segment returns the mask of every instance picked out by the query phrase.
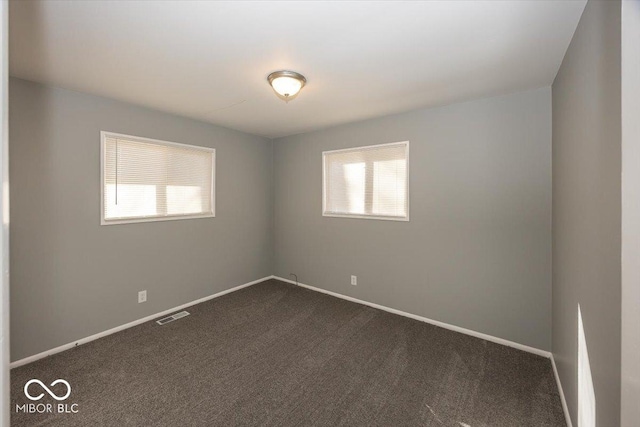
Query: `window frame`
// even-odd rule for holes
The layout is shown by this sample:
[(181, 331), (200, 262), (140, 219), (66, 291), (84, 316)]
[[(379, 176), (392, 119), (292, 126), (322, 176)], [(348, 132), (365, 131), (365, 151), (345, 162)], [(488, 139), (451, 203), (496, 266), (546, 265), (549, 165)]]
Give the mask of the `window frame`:
[[(323, 151), (322, 154), (322, 217), (342, 218), (359, 219), (392, 221), (410, 222), (410, 140), (396, 142), (377, 144), (342, 149)], [(326, 155), (335, 153), (359, 151), (365, 149), (386, 147), (399, 145), (406, 145), (406, 216), (402, 217), (389, 216), (370, 214), (353, 214), (327, 213), (326, 206), (327, 202), (326, 195)]]
[[(215, 186), (216, 180), (216, 149), (208, 147), (173, 142), (130, 135), (101, 130), (100, 135), (100, 225), (113, 225), (152, 222), (207, 218), (212, 218), (216, 216), (216, 190)], [(106, 138), (116, 138), (127, 139), (138, 142), (175, 147), (194, 149), (210, 152), (212, 155), (211, 196), (211, 211), (206, 213), (157, 216), (145, 216), (129, 218), (115, 219), (105, 219), (105, 205), (104, 201), (105, 193), (105, 168), (106, 164), (105, 160)]]

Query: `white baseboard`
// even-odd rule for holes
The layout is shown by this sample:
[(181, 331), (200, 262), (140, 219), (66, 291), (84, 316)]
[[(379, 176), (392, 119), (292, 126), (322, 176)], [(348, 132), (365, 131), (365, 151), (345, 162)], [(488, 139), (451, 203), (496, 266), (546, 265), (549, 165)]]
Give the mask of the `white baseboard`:
[(551, 362), (555, 379), (558, 389), (565, 418), (567, 427), (573, 427), (567, 404), (558, 372), (553, 354), (551, 354)]
[[(486, 334), (461, 327), (442, 322), (388, 307), (358, 299), (334, 292), (308, 285), (298, 282), (297, 285), (312, 290), (357, 303), (365, 305), (399, 315), (461, 333), (479, 338), (484, 340), (503, 345), (541, 356), (551, 358), (550, 352)], [(296, 285), (295, 281), (277, 276), (273, 276), (275, 279)]]
[(11, 369), (21, 366), (72, 348), (132, 327), (181, 310), (188, 307), (207, 301), (262, 282), (274, 278), (274, 276), (268, 276), (263, 278), (228, 289), (181, 305), (128, 323), (97, 334), (92, 335), (70, 343), (10, 363)]

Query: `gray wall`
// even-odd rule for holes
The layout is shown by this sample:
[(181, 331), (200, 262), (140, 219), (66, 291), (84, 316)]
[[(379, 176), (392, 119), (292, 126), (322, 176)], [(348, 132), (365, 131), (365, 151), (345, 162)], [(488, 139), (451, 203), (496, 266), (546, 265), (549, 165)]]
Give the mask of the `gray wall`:
[[(102, 98), (13, 79), (10, 83), (11, 275), (11, 359), (17, 360), (229, 288), (270, 275), (272, 271), (272, 144), (270, 140)], [(210, 147), (217, 149), (216, 218), (104, 226), (100, 226), (100, 177), (99, 134), (102, 130)], [(148, 290), (148, 303), (137, 304), (137, 291)]]
[(620, 404), (621, 210), (621, 160), (620, 1), (589, 1), (552, 87), (553, 113), (553, 351), (572, 419), (577, 424), (578, 393), (577, 370), (577, 327), (578, 303), (581, 309), (595, 392), (597, 425), (604, 427), (620, 426)]
[[(275, 230), (275, 274), (284, 277), (296, 272), (300, 282), (546, 350), (551, 348), (551, 95), (549, 87), (532, 91), (414, 112), (346, 125), (322, 131), (274, 140)], [(410, 140), (410, 222), (322, 217), (321, 212), (321, 151)], [(349, 285), (351, 273), (358, 276), (358, 287)]]
[(622, 96), (622, 169), (624, 173), (622, 180), (622, 340), (621, 375), (621, 426), (632, 426), (640, 420), (640, 359), (640, 334), (638, 330), (640, 323), (640, 260), (640, 197), (640, 123), (638, 119), (640, 112), (640, 0), (622, 2), (621, 92)]

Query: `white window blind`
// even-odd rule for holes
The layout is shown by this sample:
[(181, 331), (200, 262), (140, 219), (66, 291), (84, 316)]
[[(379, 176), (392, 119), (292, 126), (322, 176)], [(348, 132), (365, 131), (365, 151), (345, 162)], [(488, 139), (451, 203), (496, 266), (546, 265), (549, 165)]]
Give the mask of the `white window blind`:
[(214, 183), (215, 149), (102, 132), (102, 224), (109, 224), (189, 218), (208, 217), (214, 216)]
[(408, 169), (409, 142), (395, 143), (324, 152), (323, 157), (323, 215), (383, 219), (408, 220), (409, 200)]

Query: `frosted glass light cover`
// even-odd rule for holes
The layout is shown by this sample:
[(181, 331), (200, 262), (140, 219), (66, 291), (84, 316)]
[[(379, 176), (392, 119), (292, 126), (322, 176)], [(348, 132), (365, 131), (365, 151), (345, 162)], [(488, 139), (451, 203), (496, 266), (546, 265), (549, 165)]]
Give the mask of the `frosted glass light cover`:
[(282, 96), (287, 97), (292, 97), (296, 95), (300, 90), (302, 86), (302, 82), (297, 79), (290, 77), (284, 76), (275, 78), (272, 82), (272, 86), (276, 92)]

